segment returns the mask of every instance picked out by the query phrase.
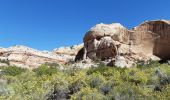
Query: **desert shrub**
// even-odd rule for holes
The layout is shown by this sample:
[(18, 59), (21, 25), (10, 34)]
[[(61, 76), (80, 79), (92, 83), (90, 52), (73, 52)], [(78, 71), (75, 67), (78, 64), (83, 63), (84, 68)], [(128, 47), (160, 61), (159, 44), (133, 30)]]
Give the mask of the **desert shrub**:
[[(87, 69), (82, 69), (74, 67), (66, 66), (64, 70), (59, 70), (58, 65), (54, 64), (45, 64), (36, 69), (32, 70), (21, 71), (22, 73), (16, 75), (4, 74), (0, 78), (0, 82), (2, 81), (1, 79), (6, 80), (6, 84), (0, 84), (0, 99), (5, 100), (11, 99), (16, 100), (45, 100), (43, 99), (52, 100), (64, 100), (68, 99), (77, 100), (87, 100), (85, 99), (94, 100), (139, 100), (159, 100), (161, 99), (166, 100), (170, 100), (170, 94), (169, 96), (170, 90), (170, 66), (167, 64), (159, 64), (157, 61), (152, 63), (127, 69), (128, 68), (122, 68), (108, 67), (102, 64), (98, 67), (94, 67)], [(1, 69), (3, 71), (5, 67)]]
[(8, 86), (7, 81), (8, 80), (1, 79), (0, 82), (0, 96), (3, 96), (11, 94), (13, 92), (12, 88)]
[(57, 63), (47, 63), (43, 64), (43, 65), (55, 68), (59, 69), (60, 65)]
[(100, 63), (98, 67), (92, 67), (87, 71), (87, 75), (89, 75), (95, 73), (99, 73), (103, 74), (109, 70), (110, 68), (109, 67), (104, 65), (101, 63), (101, 65)]
[(158, 67), (163, 73), (167, 74), (167, 76), (170, 76), (170, 65), (166, 64), (162, 64), (162, 65)]
[(54, 88), (55, 86), (53, 93), (49, 96), (48, 100), (52, 100), (55, 99), (59, 100), (64, 99), (70, 99), (70, 96), (78, 92), (79, 92), (83, 85), (84, 84), (80, 81), (82, 80), (78, 80), (73, 83), (65, 85), (67, 84), (63, 83), (62, 85), (58, 86), (56, 85), (58, 84), (55, 84)]
[(72, 66), (68, 68), (65, 68), (65, 70), (63, 70), (63, 74), (64, 73), (67, 75), (75, 76), (77, 72), (78, 73), (83, 70), (80, 68), (75, 67), (77, 66)]
[(134, 100), (136, 99), (139, 100), (137, 99), (141, 100), (145, 100), (147, 97), (148, 93), (152, 91), (151, 89), (142, 87), (143, 86), (137, 86), (134, 84), (130, 84), (132, 83), (124, 82), (126, 83), (122, 83), (118, 86), (113, 87), (112, 89), (107, 96), (109, 99), (110, 100), (110, 99), (115, 100)]
[(148, 75), (148, 79), (146, 85), (150, 85), (154, 86), (158, 84), (159, 84), (159, 79), (156, 75), (152, 74), (151, 73), (150, 78)]
[(67, 81), (65, 76), (61, 75), (62, 76), (58, 75), (57, 75), (53, 84), (54, 84), (52, 88), (52, 91), (48, 93), (47, 98), (47, 100), (56, 100), (65, 99), (69, 98), (69, 91), (70, 93), (68, 86), (69, 85), (68, 81)]
[[(86, 74), (85, 72), (87, 71), (81, 71), (77, 70), (74, 74), (68, 73), (66, 72), (70, 72), (68, 68), (67, 71), (62, 72), (62, 76), (58, 76), (57, 74), (57, 76), (54, 87), (53, 92), (50, 96), (49, 94), (48, 100), (58, 99), (56, 100), (65, 99), (70, 99), (70, 96), (79, 91), (80, 91), (81, 88), (87, 86), (86, 81), (85, 83)], [(71, 70), (72, 72), (72, 69)]]
[(137, 62), (137, 68), (141, 69), (142, 70), (153, 68), (158, 67), (162, 64), (158, 63), (160, 62), (158, 61), (149, 60), (147, 63), (148, 64), (143, 64), (139, 62), (138, 64)]
[(160, 62), (156, 60), (156, 61), (153, 60), (149, 60), (148, 64), (145, 66), (150, 67), (156, 67), (160, 66), (161, 63)]
[(73, 94), (80, 90), (80, 88), (87, 86), (86, 79), (85, 81), (86, 77), (87, 77), (85, 72), (84, 71), (81, 71), (77, 72), (74, 76), (68, 77), (67, 78), (67, 79), (70, 85), (69, 86), (70, 93)]
[(142, 84), (146, 84), (148, 79), (147, 76), (147, 74), (143, 71), (140, 70), (136, 68), (131, 68), (133, 69), (129, 69), (125, 71), (124, 76), (125, 76), (124, 79), (135, 84), (136, 85)]
[(7, 93), (9, 94), (5, 94), (4, 97), (4, 98), (8, 98), (9, 100), (13, 99), (14, 100), (41, 100), (45, 99), (47, 94), (51, 91), (53, 84), (52, 85), (53, 80), (52, 76), (49, 76), (37, 77), (37, 75), (35, 75), (35, 73), (31, 71), (27, 71), (27, 72), (21, 74), (16, 77), (16, 76), (9, 77), (7, 76), (3, 78), (6, 78), (8, 81), (8, 85), (7, 83), (6, 89), (11, 89), (12, 93), (10, 92)]
[(5, 67), (2, 69), (2, 73), (6, 75), (13, 76), (19, 75), (24, 72), (26, 72), (27, 69), (25, 69), (20, 67), (12, 66), (8, 66), (10, 67)]
[(115, 86), (116, 85), (120, 84), (121, 81), (122, 83), (121, 75), (121, 71), (118, 70), (120, 69), (108, 67), (99, 67), (97, 68), (93, 68), (88, 70), (87, 73), (89, 75), (95, 74), (99, 74), (103, 76), (105, 79), (105, 80), (109, 81), (108, 80), (113, 82)]
[(107, 100), (107, 97), (99, 92), (98, 91), (98, 90), (87, 87), (86, 87), (84, 88), (83, 88), (77, 93), (71, 96), (71, 100)]
[(99, 88), (99, 86), (106, 82), (104, 77), (102, 75), (95, 73), (93, 74), (92, 74), (86, 78), (86, 82), (88, 83), (91, 88)]
[(101, 93), (105, 95), (109, 94), (113, 88), (114, 86), (114, 82), (110, 81), (108, 82), (107, 82), (101, 85), (99, 90), (100, 90)]
[(52, 75), (57, 73), (58, 71), (58, 69), (57, 68), (53, 66), (41, 65), (41, 66), (35, 69), (32, 70), (39, 76), (46, 75)]
[(160, 89), (162, 91), (155, 91), (148, 94), (149, 95), (150, 95), (156, 99), (154, 100), (169, 100), (170, 98), (170, 94), (169, 96), (170, 90), (170, 85), (167, 85), (163, 87), (157, 86), (159, 90)]

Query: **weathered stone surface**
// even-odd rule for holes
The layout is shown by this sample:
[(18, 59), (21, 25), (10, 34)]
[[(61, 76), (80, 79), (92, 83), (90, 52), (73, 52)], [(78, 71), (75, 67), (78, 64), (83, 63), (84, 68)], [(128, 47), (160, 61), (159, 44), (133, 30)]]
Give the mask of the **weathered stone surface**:
[(120, 24), (116, 23), (110, 24), (98, 24), (90, 29), (85, 35), (83, 41), (84, 39), (84, 59), (89, 58), (93, 60), (98, 59), (102, 60), (102, 61), (110, 59), (114, 60), (116, 64), (120, 65), (120, 60), (115, 60), (117, 55), (119, 56), (120, 54), (125, 58), (126, 62), (126, 64), (121, 63), (121, 67), (124, 65), (130, 65), (136, 61), (141, 61), (142, 59), (145, 63), (146, 62), (151, 59), (155, 58), (168, 59), (170, 58), (170, 21), (164, 20), (155, 20), (151, 21), (147, 21), (134, 28), (131, 30), (129, 30), (124, 27)]
[(111, 58), (117, 55), (117, 47), (115, 47), (121, 43), (125, 43), (124, 44), (128, 43), (129, 39), (129, 34), (130, 32), (128, 30), (118, 23), (114, 23), (112, 24), (107, 25), (105, 24), (99, 24), (91, 28), (86, 34), (84, 38), (84, 43), (85, 51), (87, 51), (87, 57), (91, 58), (92, 59), (99, 59), (104, 60), (110, 58)]
[(127, 66), (128, 65), (125, 58), (122, 56), (118, 56), (117, 58), (116, 56), (115, 65), (116, 66), (122, 68)]
[[(76, 53), (76, 49), (78, 51), (77, 47), (78, 48), (80, 46), (74, 47), (76, 46), (71, 47), (74, 49), (71, 49), (68, 47), (66, 47), (70, 49), (63, 49), (61, 51), (61, 47), (60, 49), (55, 49), (55, 50), (51, 52), (47, 51), (39, 51), (25, 46), (17, 45), (18, 46), (14, 46), (7, 48), (0, 48), (0, 60), (5, 60), (9, 61), (9, 64), (21, 67), (28, 68), (30, 69), (35, 68), (41, 65), (41, 64), (48, 63), (54, 63), (65, 64), (71, 60), (74, 60), (75, 56), (76, 55), (73, 55), (73, 50), (75, 54)], [(5, 64), (0, 64), (0, 66), (4, 65)], [(71, 50), (72, 52), (70, 52)], [(60, 51), (62, 52), (59, 52)]]
[[(138, 26), (134, 28), (134, 32), (135, 30), (137, 34), (142, 38), (141, 41), (143, 41), (143, 45), (155, 55), (163, 59), (169, 59), (170, 57), (170, 21), (164, 20), (155, 20), (153, 21), (147, 21)], [(147, 34), (142, 34), (142, 32), (149, 33)]]
[(72, 56), (76, 57), (74, 56), (77, 55), (78, 51), (82, 48), (83, 48), (84, 44), (82, 42), (82, 44), (70, 46), (71, 47), (63, 47), (57, 48), (53, 50), (54, 53), (62, 55), (61, 54)]
[(68, 60), (65, 62), (74, 61), (76, 58), (76, 61), (79, 59), (83, 60), (81, 58), (83, 57), (80, 57), (77, 55), (80, 50), (81, 52), (81, 50), (84, 46), (83, 42), (82, 44), (70, 46), (71, 47), (62, 47), (54, 49), (52, 52)]
[(119, 23), (107, 24), (109, 25), (105, 24), (101, 23), (102, 24), (98, 24), (90, 29), (85, 35), (84, 39), (84, 43), (88, 42), (88, 41), (96, 39), (99, 40), (103, 37), (108, 36), (112, 37), (114, 40), (118, 40), (118, 41), (126, 43), (128, 40), (128, 36), (129, 34), (127, 29), (120, 24)]

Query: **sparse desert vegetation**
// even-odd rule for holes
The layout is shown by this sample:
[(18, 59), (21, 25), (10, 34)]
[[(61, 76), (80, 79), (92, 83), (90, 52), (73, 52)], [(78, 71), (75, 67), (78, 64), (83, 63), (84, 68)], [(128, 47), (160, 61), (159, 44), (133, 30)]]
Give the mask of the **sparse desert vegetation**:
[(67, 67), (63, 70), (60, 70), (58, 64), (45, 64), (36, 69), (32, 70), (23, 69), (18, 67), (13, 66), (9, 67), (1, 67), (0, 75), (0, 99), (7, 100), (58, 100), (62, 99), (83, 100), (134, 100), (138, 99), (143, 100), (166, 100), (170, 99), (170, 65), (167, 63), (161, 64), (158, 62), (151, 62), (147, 65), (138, 65), (137, 67), (129, 68), (123, 68), (109, 67), (101, 64), (96, 68), (81, 69), (77, 68), (71, 68)]

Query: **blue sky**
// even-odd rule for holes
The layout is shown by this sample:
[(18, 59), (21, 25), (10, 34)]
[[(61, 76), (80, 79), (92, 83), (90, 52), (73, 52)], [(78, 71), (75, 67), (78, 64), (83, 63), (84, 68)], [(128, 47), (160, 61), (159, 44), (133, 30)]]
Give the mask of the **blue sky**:
[(41, 50), (51, 50), (55, 48), (63, 46), (67, 46), (81, 43), (83, 37), (87, 30), (89, 30), (93, 26), (98, 23), (108, 23), (118, 22), (127, 27), (127, 28), (131, 28), (137, 25), (146, 20), (159, 19), (170, 19), (170, 0), (0, 0), (0, 47), (7, 47), (18, 44), (27, 46)]

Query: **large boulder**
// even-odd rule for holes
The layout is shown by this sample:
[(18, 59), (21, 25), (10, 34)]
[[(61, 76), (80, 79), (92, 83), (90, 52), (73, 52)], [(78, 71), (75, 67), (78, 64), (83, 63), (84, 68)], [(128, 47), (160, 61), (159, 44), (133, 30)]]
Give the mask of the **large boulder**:
[(89, 57), (91, 59), (99, 59), (103, 60), (111, 58), (116, 56), (118, 52), (117, 51), (117, 46), (121, 43), (128, 44), (129, 38), (129, 36), (130, 32), (128, 30), (118, 23), (115, 23), (111, 24), (98, 24), (90, 29), (86, 34), (84, 38), (84, 46), (86, 53), (87, 57)]
[(126, 43), (128, 40), (129, 35), (129, 31), (124, 27), (120, 24), (118, 23), (109, 24), (105, 24), (101, 23), (102, 24), (98, 24), (90, 29), (85, 35), (83, 41), (84, 39), (84, 43), (88, 43), (87, 42), (95, 39), (100, 40), (102, 37), (109, 36), (113, 38), (115, 40)]

